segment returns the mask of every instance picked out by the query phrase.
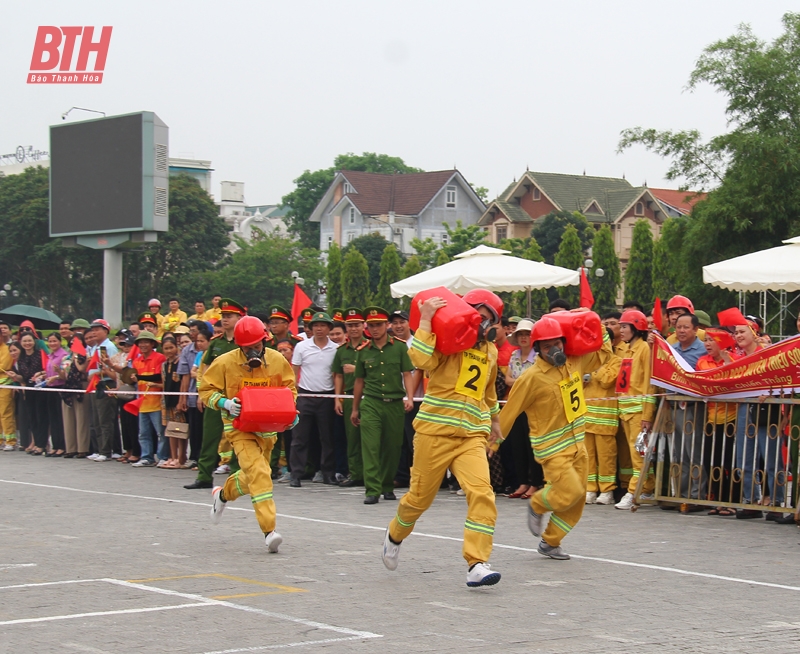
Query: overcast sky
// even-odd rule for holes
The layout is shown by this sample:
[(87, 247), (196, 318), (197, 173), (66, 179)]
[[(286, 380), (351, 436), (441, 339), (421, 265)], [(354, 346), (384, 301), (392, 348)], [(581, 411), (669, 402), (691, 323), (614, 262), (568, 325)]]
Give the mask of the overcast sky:
[[(155, 111), (170, 127), (170, 155), (212, 160), (214, 194), (223, 180), (243, 181), (248, 204), (276, 203), (293, 188), (292, 180), (305, 170), (329, 167), (338, 153), (371, 151), (403, 157), (406, 163), (429, 171), (456, 167), (476, 186), (488, 186), (491, 198), (525, 170), (626, 177), (633, 183), (675, 187), (664, 179), (667, 163), (639, 148), (616, 154), (620, 130), (635, 126), (675, 129), (698, 128), (705, 136), (725, 131), (724, 98), (705, 88), (686, 93), (686, 81), (704, 45), (733, 34), (739, 23), (749, 23), (760, 38), (770, 41), (781, 33), (780, 16), (788, 10), (800, 11), (800, 2), (706, 1), (634, 2), (601, 1), (571, 2), (436, 0), (302, 2), (174, 0), (119, 2), (5, 0), (0, 25), (0, 154), (12, 153), (18, 144), (48, 150), (48, 127), (73, 105), (100, 110), (110, 115), (142, 110)], [(25, 84), (38, 25), (114, 26), (102, 85), (38, 86)], [(73, 112), (68, 120), (91, 118), (91, 114)]]

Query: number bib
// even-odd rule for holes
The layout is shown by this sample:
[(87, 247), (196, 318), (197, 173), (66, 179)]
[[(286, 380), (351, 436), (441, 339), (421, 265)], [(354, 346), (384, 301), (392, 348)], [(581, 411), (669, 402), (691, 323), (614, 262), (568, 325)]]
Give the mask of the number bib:
[(462, 352), (462, 361), (459, 375), (455, 387), (455, 391), (459, 393), (473, 398), (479, 400), (483, 399), (489, 371), (489, 367), (488, 354), (475, 349), (472, 349)]
[(585, 400), (582, 381), (578, 372), (574, 372), (569, 378), (559, 382), (564, 408), (566, 419), (570, 424), (579, 417), (585, 414), (587, 410)]
[(624, 359), (621, 364), (616, 383), (616, 392), (621, 393), (627, 393), (630, 387), (630, 381), (632, 366), (632, 359)]

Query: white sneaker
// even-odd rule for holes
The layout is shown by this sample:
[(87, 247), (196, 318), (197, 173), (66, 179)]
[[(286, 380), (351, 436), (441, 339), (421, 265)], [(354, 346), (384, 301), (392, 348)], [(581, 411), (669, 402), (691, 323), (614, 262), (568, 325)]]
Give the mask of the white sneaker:
[(626, 493), (626, 494), (615, 506), (616, 509), (625, 510), (630, 510), (634, 504), (633, 500), (634, 496), (630, 493)]
[(596, 504), (603, 505), (610, 505), (615, 504), (614, 500), (614, 496), (613, 492), (603, 492), (597, 497)]
[(274, 530), (265, 536), (265, 543), (270, 553), (278, 553), (279, 547), (282, 543), (283, 540), (279, 533)]
[(597, 500), (597, 493), (595, 492), (586, 492), (586, 495), (585, 504), (595, 504)]
[(533, 511), (532, 507), (528, 504), (528, 525), (529, 529), (534, 536), (538, 538), (540, 537), (543, 530), (545, 516), (537, 513)]
[(313, 478), (312, 479), (312, 483), (323, 483), (324, 479), (323, 475), (321, 471), (317, 471)]
[(97, 453), (95, 453), (88, 455), (86, 458), (89, 460), (94, 460), (99, 456), (101, 456)]
[(94, 460), (92, 461), (99, 462), (104, 462), (110, 460), (109, 458), (104, 455), (98, 455), (92, 459)]
[(653, 493), (644, 493), (640, 495), (640, 500), (655, 500), (655, 494)]
[(477, 563), (468, 571), (466, 583), (468, 587), (473, 587), (495, 585), (500, 581), (501, 577), (500, 572), (492, 571), (489, 564), (485, 563)]
[(226, 505), (226, 502), (222, 500), (222, 486), (216, 486), (212, 491), (212, 502), (210, 514), (213, 523), (218, 524)]
[(196, 461), (189, 459), (180, 467), (183, 469), (189, 469), (193, 468), (196, 464)]
[(115, 460), (121, 458), (121, 455), (116, 453), (112, 453), (111, 458)]
[(389, 532), (387, 527), (385, 534), (382, 555), (382, 560), (386, 568), (392, 571), (396, 570), (398, 564), (400, 544), (396, 544), (391, 541), (389, 537)]
[(463, 489), (459, 489), (456, 491), (456, 495), (459, 496), (465, 496), (466, 493), (465, 492)]
[(16, 449), (14, 445), (10, 445), (8, 444), (3, 447), (3, 451), (13, 451)]
[(287, 483), (291, 481), (291, 473), (289, 472), (285, 472), (280, 478), (276, 480), (278, 484), (279, 483)]
[(230, 466), (227, 464), (221, 464), (214, 472), (214, 474), (229, 474), (230, 472)]
[(131, 467), (154, 467), (155, 463), (146, 459), (140, 459), (140, 460), (131, 464)]

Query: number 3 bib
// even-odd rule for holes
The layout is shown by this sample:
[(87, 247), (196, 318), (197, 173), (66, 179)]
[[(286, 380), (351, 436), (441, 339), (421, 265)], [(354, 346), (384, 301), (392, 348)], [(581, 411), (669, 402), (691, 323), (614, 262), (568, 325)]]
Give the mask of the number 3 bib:
[(570, 424), (579, 417), (585, 414), (587, 410), (584, 396), (582, 380), (578, 372), (574, 372), (569, 378), (559, 382), (566, 418)]
[(459, 375), (455, 387), (455, 391), (459, 393), (478, 400), (483, 398), (489, 372), (488, 355), (489, 354), (473, 349), (462, 352), (462, 360)]

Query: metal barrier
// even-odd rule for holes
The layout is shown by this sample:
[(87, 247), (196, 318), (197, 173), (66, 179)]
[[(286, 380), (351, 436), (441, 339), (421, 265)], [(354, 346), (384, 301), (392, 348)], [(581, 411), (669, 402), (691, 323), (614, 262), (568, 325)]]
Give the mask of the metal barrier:
[[(639, 504), (676, 504), (705, 507), (729, 507), (733, 509), (794, 513), (798, 498), (798, 443), (800, 439), (800, 399), (767, 397), (723, 400), (706, 400), (680, 395), (670, 395), (662, 399), (646, 449), (641, 473), (634, 495), (634, 509)], [(643, 493), (649, 494), (654, 463), (654, 499), (640, 499)]]

